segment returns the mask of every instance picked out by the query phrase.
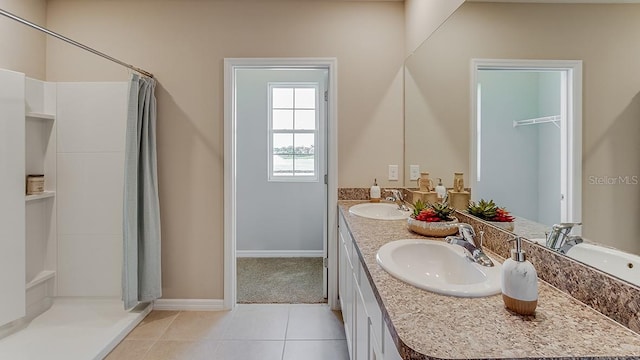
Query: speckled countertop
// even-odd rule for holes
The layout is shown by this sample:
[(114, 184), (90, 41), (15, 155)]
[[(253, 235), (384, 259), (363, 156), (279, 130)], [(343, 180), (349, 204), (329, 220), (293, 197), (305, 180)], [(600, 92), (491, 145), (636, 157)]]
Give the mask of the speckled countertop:
[[(446, 296), (419, 289), (394, 278), (382, 269), (376, 262), (376, 252), (381, 246), (390, 241), (407, 238), (424, 238), (409, 231), (405, 221), (382, 221), (363, 218), (350, 214), (347, 208), (364, 201), (339, 201), (339, 207), (346, 220), (350, 232), (355, 241), (360, 259), (366, 266), (365, 272), (381, 307), (383, 315), (398, 349), (404, 359), (518, 359), (558, 358), (571, 359), (640, 359), (640, 336), (562, 292), (541, 281), (539, 285), (539, 301), (535, 316), (523, 317), (510, 313), (505, 309), (500, 295), (482, 298), (459, 298)], [(500, 257), (490, 254), (495, 259)]]

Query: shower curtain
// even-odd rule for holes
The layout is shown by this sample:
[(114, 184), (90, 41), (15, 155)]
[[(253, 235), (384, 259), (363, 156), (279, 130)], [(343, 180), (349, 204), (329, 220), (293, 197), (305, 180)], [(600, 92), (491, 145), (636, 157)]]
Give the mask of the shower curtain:
[(129, 309), (141, 302), (148, 302), (161, 297), (161, 240), (157, 174), (156, 137), (156, 113), (155, 80), (133, 74), (130, 83), (127, 120), (125, 167), (123, 237), (124, 250), (123, 273), (123, 299), (125, 309)]

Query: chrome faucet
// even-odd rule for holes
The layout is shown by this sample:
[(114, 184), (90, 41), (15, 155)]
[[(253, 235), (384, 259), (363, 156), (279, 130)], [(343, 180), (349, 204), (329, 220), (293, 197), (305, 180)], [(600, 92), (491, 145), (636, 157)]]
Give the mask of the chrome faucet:
[(554, 224), (550, 233), (547, 234), (546, 242), (546, 246), (551, 249), (555, 250), (562, 253), (566, 253), (571, 247), (582, 242), (583, 242), (582, 237), (575, 235), (569, 235), (574, 226), (582, 224), (580, 223), (561, 223), (559, 224)]
[(397, 189), (386, 189), (386, 191), (391, 192), (392, 196), (393, 197), (387, 197), (386, 200), (394, 202), (398, 205), (398, 210), (407, 211), (412, 211), (405, 205), (404, 200), (404, 198), (401, 191)]
[(468, 252), (467, 257), (471, 260), (483, 266), (491, 267), (495, 265), (490, 258), (482, 251), (482, 245), (484, 232), (480, 230), (480, 241), (477, 245), (474, 238), (475, 236), (475, 230), (468, 224), (464, 223), (459, 225), (458, 228), (459, 234), (456, 236), (449, 236), (445, 239), (448, 243), (461, 246)]

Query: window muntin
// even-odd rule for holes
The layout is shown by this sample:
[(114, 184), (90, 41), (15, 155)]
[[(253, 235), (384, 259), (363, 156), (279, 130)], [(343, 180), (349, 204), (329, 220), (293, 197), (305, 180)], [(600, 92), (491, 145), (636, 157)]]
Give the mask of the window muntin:
[(269, 139), (268, 143), (269, 165), (269, 181), (318, 181), (318, 155), (317, 151), (319, 130), (319, 87), (317, 83), (269, 83)]

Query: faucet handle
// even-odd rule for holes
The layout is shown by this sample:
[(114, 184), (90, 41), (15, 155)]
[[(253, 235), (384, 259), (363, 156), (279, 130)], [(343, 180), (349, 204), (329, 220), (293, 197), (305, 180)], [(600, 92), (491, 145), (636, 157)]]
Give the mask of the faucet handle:
[(479, 239), (480, 247), (481, 248), (483, 248), (483, 244), (484, 232), (485, 231), (481, 230), (479, 232), (480, 241)]

